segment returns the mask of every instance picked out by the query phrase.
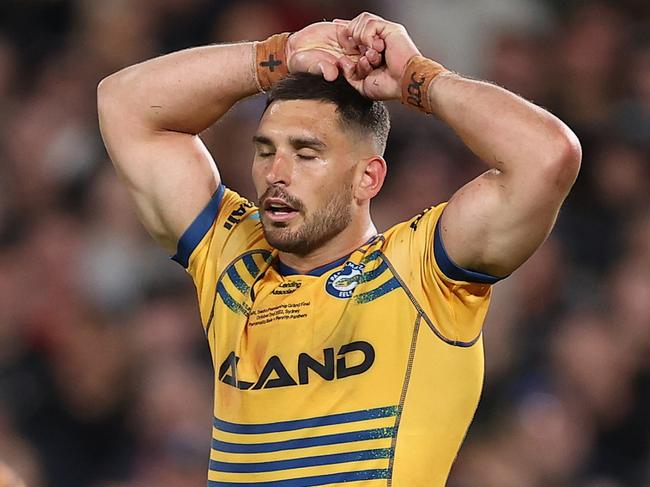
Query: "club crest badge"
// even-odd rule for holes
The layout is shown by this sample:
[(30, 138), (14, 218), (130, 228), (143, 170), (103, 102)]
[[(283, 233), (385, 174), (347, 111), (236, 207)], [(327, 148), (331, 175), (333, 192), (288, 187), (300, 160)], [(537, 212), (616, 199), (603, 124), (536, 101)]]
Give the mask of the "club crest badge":
[(364, 265), (362, 264), (355, 264), (351, 262), (347, 262), (343, 268), (335, 272), (327, 279), (326, 286), (326, 291), (331, 295), (338, 298), (346, 299), (351, 297), (357, 285), (362, 282)]

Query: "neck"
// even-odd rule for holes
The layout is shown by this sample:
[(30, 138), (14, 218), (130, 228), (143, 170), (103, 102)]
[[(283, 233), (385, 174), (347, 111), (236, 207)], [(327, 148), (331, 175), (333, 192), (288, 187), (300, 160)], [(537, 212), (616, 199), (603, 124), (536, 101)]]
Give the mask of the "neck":
[(356, 249), (364, 244), (377, 233), (375, 226), (368, 215), (362, 222), (352, 222), (348, 227), (335, 237), (320, 247), (306, 255), (298, 255), (280, 251), (279, 256), (282, 263), (294, 269), (302, 274), (306, 274), (311, 270), (327, 264), (351, 253)]

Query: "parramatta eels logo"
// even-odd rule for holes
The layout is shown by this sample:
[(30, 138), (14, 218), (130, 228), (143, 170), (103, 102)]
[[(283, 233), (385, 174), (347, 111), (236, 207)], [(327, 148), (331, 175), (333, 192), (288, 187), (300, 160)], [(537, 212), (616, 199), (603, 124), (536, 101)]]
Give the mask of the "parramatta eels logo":
[(333, 273), (328, 279), (326, 283), (326, 291), (331, 295), (338, 298), (346, 299), (351, 297), (357, 285), (362, 282), (364, 265), (362, 264), (355, 264), (348, 261), (342, 269)]

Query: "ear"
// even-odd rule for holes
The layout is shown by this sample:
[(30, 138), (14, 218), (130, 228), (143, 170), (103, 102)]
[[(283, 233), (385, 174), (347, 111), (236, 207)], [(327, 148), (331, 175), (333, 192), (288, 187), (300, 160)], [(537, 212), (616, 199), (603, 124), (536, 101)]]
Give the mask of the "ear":
[(385, 160), (380, 156), (377, 155), (367, 160), (363, 161), (359, 164), (360, 174), (355, 190), (355, 198), (361, 203), (369, 200), (376, 196), (383, 185), (387, 171), (387, 165)]

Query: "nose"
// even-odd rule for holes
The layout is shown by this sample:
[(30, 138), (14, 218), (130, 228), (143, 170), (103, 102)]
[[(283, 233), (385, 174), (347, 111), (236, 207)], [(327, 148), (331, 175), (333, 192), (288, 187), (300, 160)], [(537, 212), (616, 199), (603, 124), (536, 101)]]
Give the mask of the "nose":
[(283, 156), (278, 150), (275, 155), (270, 165), (266, 174), (266, 180), (269, 185), (273, 185), (282, 184), (286, 186), (291, 184), (293, 169), (293, 162), (290, 157)]

